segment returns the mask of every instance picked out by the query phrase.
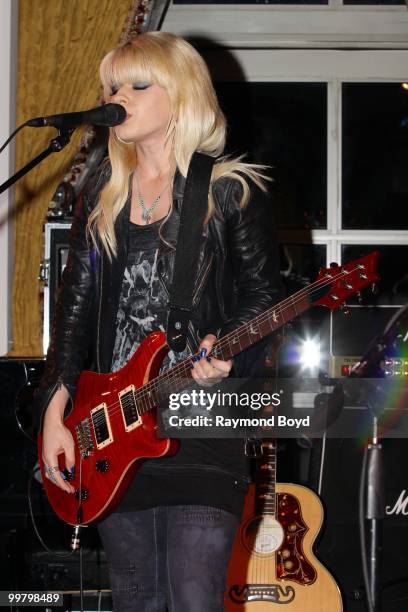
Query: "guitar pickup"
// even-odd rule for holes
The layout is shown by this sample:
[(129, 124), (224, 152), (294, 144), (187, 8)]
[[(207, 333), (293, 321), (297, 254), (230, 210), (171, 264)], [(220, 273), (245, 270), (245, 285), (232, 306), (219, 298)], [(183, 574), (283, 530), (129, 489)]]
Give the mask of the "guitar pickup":
[(135, 390), (134, 384), (124, 389), (118, 394), (121, 407), (122, 415), (124, 423), (125, 429), (128, 432), (141, 425), (142, 421), (138, 411), (134, 392)]
[(96, 442), (97, 449), (101, 449), (113, 442), (113, 438), (110, 423), (107, 407), (106, 403), (102, 403), (90, 411)]

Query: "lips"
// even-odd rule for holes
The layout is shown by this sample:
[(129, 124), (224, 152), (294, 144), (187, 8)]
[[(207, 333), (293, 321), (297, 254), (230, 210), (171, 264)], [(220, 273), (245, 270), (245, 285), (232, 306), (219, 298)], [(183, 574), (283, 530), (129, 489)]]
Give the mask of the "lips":
[(133, 116), (127, 113), (126, 116), (125, 122), (126, 121), (132, 117)]

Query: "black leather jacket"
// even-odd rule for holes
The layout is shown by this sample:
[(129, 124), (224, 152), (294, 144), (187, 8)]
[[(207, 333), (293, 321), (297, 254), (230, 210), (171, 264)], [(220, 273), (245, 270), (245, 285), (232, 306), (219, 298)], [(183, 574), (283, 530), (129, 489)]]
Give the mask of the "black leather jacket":
[[(238, 181), (223, 177), (212, 184), (215, 212), (203, 229), (203, 239), (194, 291), (195, 312), (189, 327), (188, 346), (194, 352), (202, 337), (209, 332), (224, 334), (256, 316), (277, 302), (281, 292), (276, 241), (270, 224), (272, 204), (259, 188), (251, 183), (251, 199), (246, 208), (240, 209), (239, 202), (242, 189)], [(110, 172), (109, 167), (96, 175), (79, 199), (70, 235), (70, 250), (56, 307), (45, 371), (38, 398), (40, 414), (60, 384), (64, 384), (73, 399), (78, 377), (84, 366), (97, 372), (109, 372), (116, 330), (116, 319), (127, 252), (127, 236), (130, 214), (130, 197), (117, 219), (115, 228), (118, 244), (118, 253), (111, 263), (102, 249), (100, 255), (90, 244), (86, 234), (87, 219)], [(173, 187), (173, 211), (161, 230), (164, 241), (160, 243), (158, 259), (158, 274), (167, 292), (171, 285), (176, 243), (185, 178), (177, 171)], [(235, 376), (251, 376), (259, 349), (251, 349), (234, 361)]]

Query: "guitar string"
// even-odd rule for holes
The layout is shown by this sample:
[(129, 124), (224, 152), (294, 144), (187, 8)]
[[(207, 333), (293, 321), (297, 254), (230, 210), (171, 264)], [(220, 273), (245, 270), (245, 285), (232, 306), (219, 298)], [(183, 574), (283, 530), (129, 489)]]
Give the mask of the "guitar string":
[[(276, 480), (276, 469), (277, 457), (275, 439), (270, 439), (267, 444), (262, 443), (262, 458), (258, 458), (258, 461), (265, 461), (268, 463), (273, 463), (272, 472), (272, 477), (267, 478), (268, 485), (272, 481), (276, 484), (273, 488), (272, 511), (268, 509), (272, 519), (277, 521), (277, 503)], [(275, 573), (277, 570), (277, 551), (274, 551), (270, 554), (274, 555), (275, 563), (271, 564), (269, 555), (260, 553), (256, 554), (254, 563), (256, 584), (265, 585), (269, 585), (268, 576), (268, 572), (271, 567), (275, 566)], [(265, 508), (265, 501), (264, 504), (260, 509), (261, 522), (258, 531), (255, 535), (255, 546), (258, 533), (261, 540), (260, 543), (262, 550), (262, 542), (268, 545), (268, 541), (270, 534), (270, 528), (266, 527), (263, 519)], [(263, 495), (267, 495), (270, 491), (266, 490)], [(255, 512), (255, 516), (259, 516)]]
[[(273, 306), (256, 317), (251, 323), (255, 322), (258, 327), (268, 321), (270, 322), (270, 314), (275, 310), (281, 314), (293, 307), (296, 309), (296, 304), (300, 304), (304, 299), (323, 287), (333, 284), (341, 278), (345, 278), (359, 269), (358, 267), (346, 273), (342, 272), (335, 276), (324, 278), (286, 298), (278, 305)], [(144, 385), (134, 391), (134, 401), (142, 400), (149, 388), (160, 393), (159, 385), (164, 383), (171, 382), (175, 383), (178, 378), (180, 382), (180, 374), (184, 374), (185, 378), (191, 378), (191, 357), (183, 360), (166, 372), (161, 374)], [(227, 348), (231, 348), (230, 337), (235, 336), (240, 344), (240, 338), (242, 338), (248, 333), (247, 329), (240, 331), (240, 327), (234, 330), (219, 340), (214, 346), (214, 350), (222, 350)], [(118, 400), (104, 407), (110, 418), (122, 410), (121, 402)], [(95, 416), (92, 420), (94, 424), (104, 423), (105, 419), (105, 415), (101, 414)], [(142, 413), (147, 412), (156, 406), (149, 406)], [(280, 327), (282, 323), (274, 329), (271, 329), (271, 333)], [(241, 325), (246, 328), (248, 324), (248, 322)], [(262, 334), (259, 339), (262, 339)]]
[[(265, 564), (265, 555), (262, 554), (262, 545), (266, 542), (268, 545), (268, 531), (265, 527), (263, 518), (265, 509), (265, 499), (259, 502), (257, 495), (257, 484), (255, 480), (254, 503), (254, 510), (253, 514), (254, 518), (260, 517), (260, 523), (258, 526), (254, 535), (254, 543), (253, 547), (254, 551), (254, 559), (253, 564), (255, 579), (254, 578), (252, 566), (251, 567), (250, 579), (252, 584), (263, 585), (267, 584), (267, 573), (270, 560), (266, 559), (267, 563)], [(263, 461), (270, 462), (271, 458), (270, 447), (261, 442), (262, 452), (262, 457), (257, 457), (257, 462)], [(264, 488), (260, 494), (267, 495), (269, 491)], [(261, 551), (257, 552), (257, 544), (259, 544)], [(274, 512), (271, 518), (275, 518), (276, 511)], [(264, 452), (264, 448), (268, 449), (268, 453)], [(268, 483), (272, 480), (268, 477)]]

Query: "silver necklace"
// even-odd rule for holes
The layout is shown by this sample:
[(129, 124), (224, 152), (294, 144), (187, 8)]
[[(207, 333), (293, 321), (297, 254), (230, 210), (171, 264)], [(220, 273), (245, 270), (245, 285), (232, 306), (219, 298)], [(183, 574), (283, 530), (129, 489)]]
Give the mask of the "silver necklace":
[(152, 204), (148, 208), (145, 204), (144, 199), (141, 193), (138, 176), (137, 172), (135, 173), (136, 179), (137, 193), (138, 199), (138, 203), (142, 210), (142, 220), (147, 224), (149, 224), (151, 219), (151, 214), (158, 204), (161, 198), (161, 197), (168, 187), (169, 183), (166, 184), (164, 188), (158, 196), (153, 200)]

